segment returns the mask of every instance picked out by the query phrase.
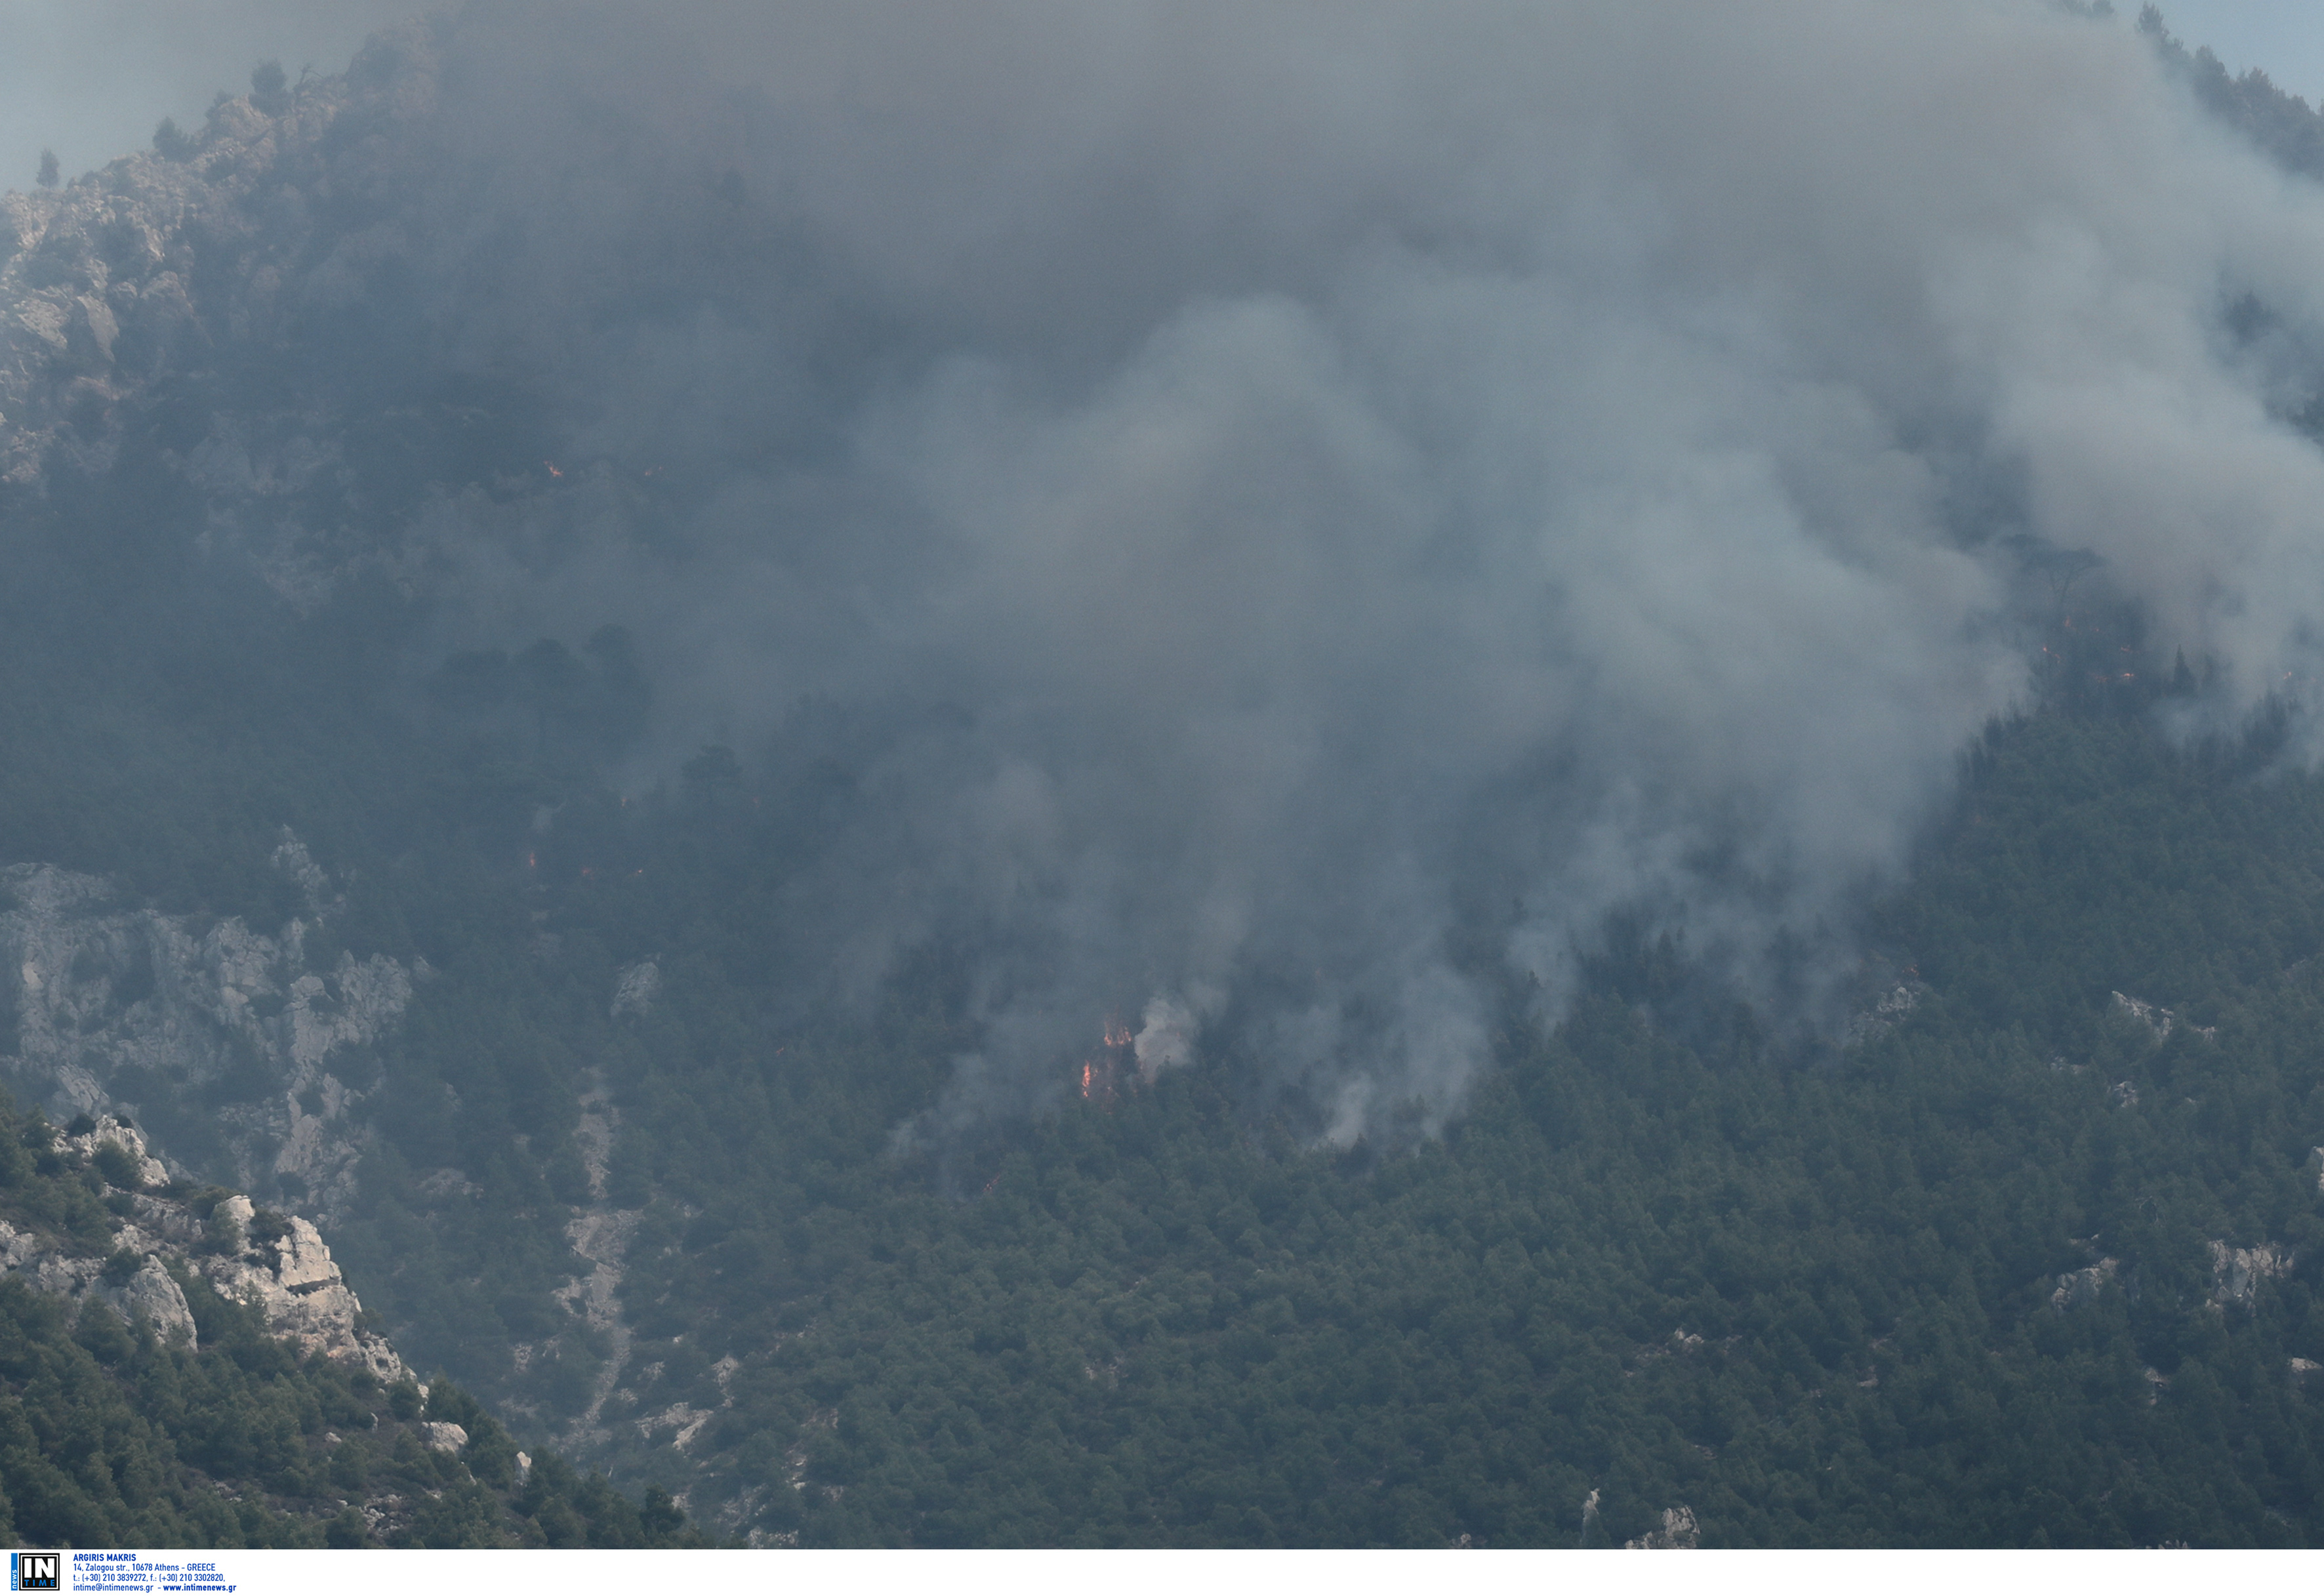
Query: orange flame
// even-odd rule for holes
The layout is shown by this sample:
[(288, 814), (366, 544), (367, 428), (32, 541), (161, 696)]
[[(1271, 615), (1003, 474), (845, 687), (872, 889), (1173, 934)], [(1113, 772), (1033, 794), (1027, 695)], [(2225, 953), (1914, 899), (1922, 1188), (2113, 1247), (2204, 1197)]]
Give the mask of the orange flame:
[(1080, 1068), (1080, 1091), (1084, 1100), (1094, 1102), (1111, 1112), (1121, 1080), (1124, 1051), (1133, 1047), (1133, 1037), (1128, 1028), (1117, 1016), (1108, 1015), (1102, 1027), (1104, 1052), (1097, 1057), (1084, 1060)]

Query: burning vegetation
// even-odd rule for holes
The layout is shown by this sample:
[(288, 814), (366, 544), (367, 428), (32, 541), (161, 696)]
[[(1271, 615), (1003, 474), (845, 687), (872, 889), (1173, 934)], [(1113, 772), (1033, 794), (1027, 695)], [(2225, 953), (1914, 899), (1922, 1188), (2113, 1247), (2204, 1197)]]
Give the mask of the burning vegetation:
[(1110, 1108), (1120, 1093), (1136, 1082), (1136, 1060), (1133, 1035), (1118, 1015), (1109, 1015), (1103, 1025), (1102, 1048), (1080, 1065), (1080, 1093), (1084, 1100)]

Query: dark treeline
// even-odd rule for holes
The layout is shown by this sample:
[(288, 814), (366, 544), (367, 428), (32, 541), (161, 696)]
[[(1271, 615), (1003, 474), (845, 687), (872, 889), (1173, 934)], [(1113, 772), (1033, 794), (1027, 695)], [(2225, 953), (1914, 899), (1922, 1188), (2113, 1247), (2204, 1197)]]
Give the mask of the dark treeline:
[(2143, 6), (2136, 25), (2174, 70), (2182, 75), (2208, 109), (2236, 128), (2288, 169), (2324, 180), (2324, 111), (2312, 110), (2302, 98), (2277, 88), (2264, 70), (2253, 67), (2239, 77), (2229, 73), (2217, 55), (2207, 47), (2190, 48), (2168, 31), (2164, 14), (2152, 4)]

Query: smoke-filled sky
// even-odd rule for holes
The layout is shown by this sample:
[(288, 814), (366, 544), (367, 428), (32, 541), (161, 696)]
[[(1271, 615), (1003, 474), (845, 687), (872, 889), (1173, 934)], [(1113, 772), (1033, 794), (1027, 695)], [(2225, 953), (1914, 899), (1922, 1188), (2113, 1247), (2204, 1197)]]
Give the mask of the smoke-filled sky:
[[(219, 89), (240, 91), (254, 62), (278, 59), (294, 77), (307, 65), (325, 73), (340, 70), (368, 32), (392, 21), (433, 9), (425, 0), (0, 0), (6, 49), (0, 51), (0, 186), (30, 182), (42, 148), (54, 147), (68, 176), (141, 147), (164, 115), (190, 125)], [(2163, 10), (2172, 30), (2192, 46), (2209, 45), (2235, 72), (2261, 67), (2284, 89), (2324, 105), (2324, 14), (2307, 0), (2174, 0)]]
[[(509, 171), (494, 236), (535, 241), (488, 333), (563, 371), (576, 454), (716, 484), (648, 552), (613, 503), (561, 502), (562, 562), (470, 576), (508, 606), (508, 638), (561, 613), (630, 623), (705, 730), (796, 748), (840, 706), (862, 800), (852, 835), (799, 890), (799, 919), (860, 975), (929, 934), (976, 946), (990, 1046), (963, 1070), (971, 1108), (1083, 1041), (1120, 1004), (1161, 1061), (1204, 1027), (1320, 1095), (1342, 1138), (1410, 1100), (1440, 1116), (1481, 1062), (1492, 1004), (1449, 938), (1482, 925), (1553, 1010), (1604, 915), (1638, 909), (1765, 994), (1843, 973), (1852, 909), (1899, 871), (1978, 727), (2023, 700), (2031, 641), (2023, 543), (2093, 553), (2166, 641), (2218, 664), (2222, 715), (2314, 660), (2324, 458), (2282, 421), (2323, 306), (2324, 205), (2202, 116), (2131, 31), (2029, 5), (1775, 3), (1740, 8), (1627, 2), (1402, 7), (815, 5), (697, 10), (686, 30), (570, 8), (549, 44), (523, 8), (479, 8), (453, 48), (483, 93), (450, 113)], [(2250, 292), (2286, 320), (2272, 342), (2236, 346), (2224, 311)]]
[[(775, 762), (836, 751), (854, 780), (844, 835), (795, 886), (796, 920), (830, 991), (861, 990), (929, 936), (970, 947), (986, 1038), (936, 1121), (1028, 1102), (1119, 1008), (1149, 1069), (1214, 1046), (1305, 1090), (1333, 1138), (1442, 1121), (1484, 1061), (1502, 974), (1537, 981), (1549, 1016), (1609, 911), (1675, 930), (1755, 995), (1818, 992), (1848, 971), (1851, 915), (1902, 869), (1970, 736), (2024, 699), (2039, 603), (2024, 549), (2088, 550), (2165, 644), (2216, 664), (2213, 715), (2230, 721), (2285, 676), (2324, 666), (2324, 457), (2278, 417), (2312, 399), (2324, 322), (2324, 200), (2209, 122), (2129, 28), (2004, 0), (1870, 6), (1837, 0), (1485, 0), (1438, 6), (1019, 4), (472, 6), (444, 39), (427, 218), (369, 230), (313, 280), (344, 294), (364, 261), (408, 248), (444, 298), (432, 321), (456, 364), (514, 373), (552, 399), (561, 484), (521, 503), (439, 499), (419, 530), (463, 572), (446, 646), (629, 624), (654, 666), (672, 751), (715, 734)], [(2266, 337), (2231, 337), (2227, 307), (2251, 295), (2274, 316)]]

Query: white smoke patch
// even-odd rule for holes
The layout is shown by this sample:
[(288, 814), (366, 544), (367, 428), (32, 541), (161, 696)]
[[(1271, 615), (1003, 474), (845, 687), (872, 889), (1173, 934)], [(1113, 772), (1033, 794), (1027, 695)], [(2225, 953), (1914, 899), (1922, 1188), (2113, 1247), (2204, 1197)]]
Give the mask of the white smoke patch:
[(1222, 1007), (1224, 994), (1215, 988), (1198, 983), (1185, 998), (1168, 993), (1157, 994), (1148, 1001), (1143, 1011), (1141, 1026), (1131, 1040), (1139, 1076), (1150, 1084), (1164, 1069), (1182, 1067), (1193, 1062), (1204, 1019)]
[[(2324, 200), (2212, 126), (2134, 34), (2035, 4), (1550, 0), (1431, 6), (1051, 5), (475, 6), (447, 33), (446, 171), (492, 174), (446, 199), (502, 224), (438, 226), (440, 281), (468, 296), (456, 342), (549, 374), (573, 448), (609, 482), (682, 483), (668, 500), (577, 485), (511, 509), (439, 503), (433, 542), (459, 570), (475, 632), (520, 641), (568, 614), (631, 623), (673, 709), (666, 753), (707, 734), (847, 771), (846, 823), (790, 888), (819, 992), (862, 995), (932, 940), (970, 949), (982, 1040), (936, 1119), (961, 1125), (1053, 1094), (1118, 993), (1158, 992), (1136, 1047), (1146, 1074), (1220, 1048), (1308, 1092), (1332, 1140), (1443, 1122), (1487, 1059), (1492, 983), (1529, 974), (1555, 1015), (1609, 912), (1677, 932), (1755, 996), (1828, 987), (1848, 966), (1850, 916), (1903, 868), (1969, 737), (2026, 693), (2032, 594), (2017, 547), (2088, 551), (2165, 642), (2213, 668), (2209, 724), (2231, 724), (2278, 684), (2324, 669), (2324, 455), (2280, 417), (2313, 392), (2324, 337)], [(2229, 336), (2226, 307), (2250, 293), (2286, 330), (2261, 350)], [(1476, 902), (1508, 910), (1498, 948), (1452, 956)]]

